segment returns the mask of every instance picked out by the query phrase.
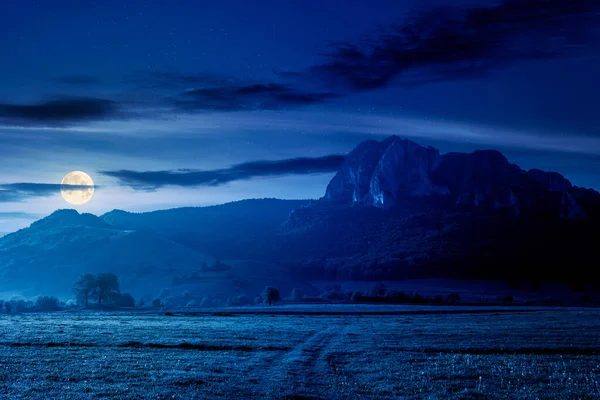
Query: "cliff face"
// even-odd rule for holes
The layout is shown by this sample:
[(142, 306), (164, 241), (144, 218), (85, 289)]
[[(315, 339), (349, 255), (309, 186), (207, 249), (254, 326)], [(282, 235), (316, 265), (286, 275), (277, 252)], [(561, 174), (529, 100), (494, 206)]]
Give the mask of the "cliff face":
[(441, 160), (439, 152), (431, 147), (422, 147), (413, 142), (395, 137), (381, 155), (370, 179), (369, 194), (366, 201), (376, 206), (383, 207), (393, 207), (402, 197), (422, 197), (431, 195), (435, 193), (447, 193), (448, 189), (443, 186), (437, 186), (430, 180), (430, 174), (436, 167)]
[(471, 153), (451, 153), (440, 155), (439, 151), (431, 147), (425, 147), (406, 139), (393, 136), (381, 142), (371, 141), (363, 142), (349, 154), (345, 162), (328, 186), (323, 199), (350, 204), (374, 206), (382, 208), (393, 208), (408, 201), (425, 201), (429, 198), (442, 198), (445, 210), (450, 211), (503, 212), (516, 216), (526, 213), (547, 213), (567, 219), (580, 217), (586, 215), (572, 193), (575, 189), (568, 180), (558, 173), (535, 170), (525, 171), (508, 161), (500, 152), (492, 150), (478, 151)]
[[(492, 150), (441, 154), (435, 149), (395, 136), (379, 142), (369, 141), (361, 144), (353, 150), (329, 185), (323, 198), (293, 211), (281, 230), (277, 243), (270, 252), (279, 263), (298, 264), (297, 273), (311, 276), (315, 279), (402, 279), (418, 277), (442, 277), (492, 279), (518, 278), (559, 281), (578, 280), (592, 280), (587, 259), (595, 257), (596, 250), (589, 240), (597, 232), (600, 221), (600, 194), (594, 190), (575, 187), (559, 173), (536, 170), (526, 171), (508, 161), (500, 152)], [(569, 265), (569, 272), (555, 272), (548, 265)]]
[(445, 192), (444, 188), (438, 188), (429, 181), (429, 173), (439, 160), (439, 152), (431, 147), (423, 147), (411, 141), (393, 136), (383, 141), (365, 141), (358, 145), (353, 151), (349, 153), (343, 165), (328, 185), (324, 198), (328, 200), (339, 201), (347, 203), (370, 204), (382, 207), (393, 207), (400, 196), (424, 196), (437, 192)]
[(330, 182), (327, 187), (325, 195), (325, 199), (350, 203), (360, 203), (364, 202), (369, 194), (373, 173), (378, 164), (383, 153), (388, 145), (388, 141), (379, 142), (375, 141), (366, 141), (361, 143), (351, 152), (347, 156), (345, 161), (339, 171)]

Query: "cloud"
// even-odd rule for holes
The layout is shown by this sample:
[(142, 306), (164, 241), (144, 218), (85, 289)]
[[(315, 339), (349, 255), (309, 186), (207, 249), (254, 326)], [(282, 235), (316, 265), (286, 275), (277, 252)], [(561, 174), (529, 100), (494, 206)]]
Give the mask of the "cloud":
[(112, 171), (102, 171), (101, 174), (118, 179), (120, 184), (138, 190), (153, 190), (165, 186), (179, 186), (183, 187), (204, 186), (216, 186), (239, 180), (245, 180), (257, 177), (325, 173), (334, 172), (338, 170), (345, 158), (343, 155), (329, 155), (315, 158), (298, 158), (270, 161), (255, 161), (238, 164), (226, 169), (208, 170), (203, 171), (195, 170), (143, 171), (122, 170)]
[(95, 77), (88, 75), (79, 75), (76, 74), (72, 75), (66, 75), (55, 78), (54, 81), (63, 84), (80, 86), (95, 85), (102, 83), (102, 81)]
[[(359, 91), (383, 88), (395, 84), (410, 86), (485, 76), (491, 71), (525, 61), (550, 59), (597, 51), (600, 16), (600, 0), (502, 0), (477, 6), (450, 6), (433, 8), (406, 18), (401, 22), (357, 41), (344, 41), (331, 44), (322, 62), (300, 71), (275, 72), (275, 80), (247, 81), (209, 72), (189, 73), (166, 71), (139, 71), (126, 77), (120, 88), (126, 92), (121, 94), (120, 103), (105, 99), (85, 97), (60, 99), (33, 104), (0, 104), (0, 123), (41, 126), (69, 125), (94, 120), (143, 117), (208, 111), (279, 110), (323, 103)], [(96, 78), (85, 75), (66, 75), (55, 79), (64, 84), (88, 86), (99, 82)]]
[(157, 71), (149, 72), (143, 71), (130, 75), (124, 83), (133, 85), (141, 94), (135, 98), (144, 98), (159, 107), (165, 107), (173, 112), (192, 113), (204, 111), (218, 111), (229, 112), (249, 110), (277, 110), (321, 103), (336, 98), (337, 94), (326, 91), (316, 91), (301, 89), (288, 83), (248, 81), (213, 73), (186, 74), (166, 71)]
[[(61, 193), (60, 192), (64, 185), (59, 184), (37, 183), (28, 183), (23, 182), (17, 183), (0, 184), (0, 202), (20, 202), (31, 198), (48, 197)], [(68, 188), (72, 190), (82, 190), (91, 188), (98, 189), (98, 186), (78, 185), (68, 185)]]
[(47, 101), (35, 104), (14, 104), (0, 103), (0, 121), (15, 125), (59, 125), (77, 122), (103, 119), (116, 116), (119, 112), (118, 107), (116, 102), (104, 99), (84, 97), (77, 97), (75, 98), (65, 98)]
[[(600, 2), (591, 0), (506, 0), (495, 5), (468, 8), (440, 7), (419, 14), (400, 24), (391, 26), (380, 34), (357, 42), (341, 42), (332, 44), (330, 51), (325, 54), (326, 61), (298, 75), (343, 87), (347, 90), (356, 91), (375, 89), (385, 87), (395, 82), (405, 85), (418, 85), (427, 83), (482, 76), (495, 69), (505, 67), (520, 61), (547, 59), (573, 55), (591, 45), (597, 37), (600, 18)], [(294, 76), (293, 72), (284, 76)]]
[(24, 219), (37, 219), (41, 217), (41, 215), (39, 214), (30, 213), (26, 212), (0, 212), (0, 220)]
[(186, 90), (183, 96), (173, 101), (178, 108), (185, 111), (204, 110), (232, 111), (251, 110), (275, 110), (283, 108), (321, 103), (338, 96), (332, 93), (303, 91), (284, 84), (274, 83), (259, 83), (257, 84), (243, 84), (195, 88)]

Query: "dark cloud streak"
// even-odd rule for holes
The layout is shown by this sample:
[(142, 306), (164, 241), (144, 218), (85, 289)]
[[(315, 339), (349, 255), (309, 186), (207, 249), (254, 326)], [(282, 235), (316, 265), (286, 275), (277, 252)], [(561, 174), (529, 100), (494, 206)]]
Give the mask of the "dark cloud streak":
[(58, 125), (69, 123), (102, 119), (114, 117), (120, 113), (116, 102), (110, 100), (87, 97), (78, 97), (76, 98), (66, 98), (48, 101), (35, 104), (5, 104), (0, 103), (0, 121), (4, 120), (5, 123), (21, 125)]
[(113, 171), (102, 171), (101, 174), (118, 179), (120, 184), (138, 190), (153, 190), (166, 186), (192, 187), (197, 186), (217, 186), (234, 181), (246, 180), (258, 177), (326, 173), (337, 171), (346, 157), (342, 155), (329, 155), (324, 157), (310, 158), (297, 158), (273, 161), (253, 161), (240, 164), (224, 169), (200, 171), (196, 170), (144, 171), (121, 170)]
[(556, 58), (579, 54), (582, 48), (592, 44), (598, 36), (597, 26), (600, 21), (600, 2), (592, 0), (506, 0), (493, 6), (468, 8), (466, 9), (447, 7), (428, 10), (401, 24), (391, 26), (383, 33), (356, 43), (346, 42), (332, 44), (331, 51), (325, 54), (327, 62), (315, 66), (296, 76), (307, 77), (340, 86), (349, 91), (369, 90), (385, 87), (395, 82), (406, 85), (412, 85), (482, 76), (495, 69), (501, 68), (523, 61)]
[[(437, 7), (417, 14), (374, 35), (355, 42), (349, 41), (332, 44), (323, 61), (301, 71), (275, 72), (276, 79), (253, 82), (235, 79), (211, 72), (191, 74), (167, 71), (139, 71), (127, 77), (121, 86), (133, 93), (119, 97), (131, 99), (120, 103), (111, 100), (91, 97), (65, 98), (33, 104), (16, 104), (0, 103), (0, 123), (16, 125), (53, 126), (108, 119), (147, 117), (160, 108), (175, 114), (209, 111), (278, 110), (320, 104), (356, 92), (383, 88), (395, 84), (410, 86), (486, 76), (489, 72), (525, 61), (551, 59), (597, 51), (600, 27), (600, 0), (505, 0), (476, 7)], [(65, 75), (55, 80), (75, 87), (100, 83), (95, 77), (84, 75)]]
[(32, 213), (24, 212), (0, 212), (0, 220), (22, 219), (37, 219), (41, 217), (41, 215)]
[(21, 202), (32, 198), (49, 197), (60, 193), (61, 189), (68, 187), (69, 190), (81, 190), (93, 188), (98, 190), (98, 186), (78, 185), (68, 185), (39, 183), (31, 183), (22, 182), (18, 183), (0, 184), (0, 202)]
[(298, 106), (322, 103), (338, 96), (332, 93), (322, 92), (311, 92), (299, 90), (288, 85), (276, 83), (233, 85), (199, 88), (187, 90), (182, 98), (175, 99), (174, 103), (180, 110), (212, 110), (229, 111), (252, 110), (274, 110)]

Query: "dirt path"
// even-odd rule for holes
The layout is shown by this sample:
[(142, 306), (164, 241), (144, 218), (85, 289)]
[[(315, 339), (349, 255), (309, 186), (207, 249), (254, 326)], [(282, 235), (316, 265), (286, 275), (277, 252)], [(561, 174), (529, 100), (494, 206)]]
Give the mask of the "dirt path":
[(347, 334), (348, 327), (341, 322), (346, 319), (341, 319), (333, 324), (325, 325), (307, 337), (304, 341), (288, 352), (282, 354), (275, 359), (272, 358), (268, 360), (269, 365), (267, 373), (271, 378), (272, 385), (267, 394), (270, 398), (291, 399), (314, 399), (316, 394), (324, 399), (340, 399), (361, 398), (352, 391), (352, 379), (344, 374), (342, 366), (335, 363), (336, 354), (343, 352), (344, 340)]

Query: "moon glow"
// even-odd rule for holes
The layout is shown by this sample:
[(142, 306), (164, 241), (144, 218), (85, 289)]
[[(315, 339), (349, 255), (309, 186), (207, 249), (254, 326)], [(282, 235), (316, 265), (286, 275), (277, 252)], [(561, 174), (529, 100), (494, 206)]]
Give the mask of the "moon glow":
[[(94, 193), (94, 183), (91, 177), (87, 174), (81, 171), (72, 171), (63, 178), (61, 184), (61, 194), (65, 201), (73, 205), (82, 205), (88, 202), (92, 197)], [(69, 185), (82, 186), (90, 186), (85, 188), (80, 188), (70, 189)]]

